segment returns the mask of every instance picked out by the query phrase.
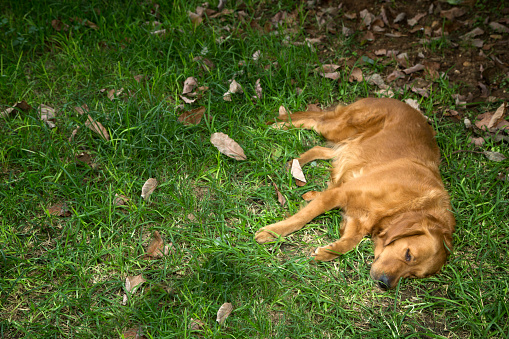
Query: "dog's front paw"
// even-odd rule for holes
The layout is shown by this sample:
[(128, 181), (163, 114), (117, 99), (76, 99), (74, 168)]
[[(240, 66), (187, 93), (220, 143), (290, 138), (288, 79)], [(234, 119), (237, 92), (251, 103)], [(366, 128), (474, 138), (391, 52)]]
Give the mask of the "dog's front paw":
[(330, 249), (330, 246), (327, 246), (323, 247), (319, 247), (314, 250), (311, 254), (311, 257), (316, 261), (330, 261), (338, 257), (340, 255), (339, 254)]
[(273, 241), (276, 239), (277, 236), (278, 235), (264, 228), (260, 228), (256, 233), (255, 237), (255, 241), (261, 244)]

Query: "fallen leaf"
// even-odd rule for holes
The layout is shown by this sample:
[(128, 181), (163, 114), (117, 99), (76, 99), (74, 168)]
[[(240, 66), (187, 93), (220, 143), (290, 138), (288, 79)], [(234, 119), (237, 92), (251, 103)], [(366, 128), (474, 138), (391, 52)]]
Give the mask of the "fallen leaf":
[(507, 102), (504, 102), (495, 112), (491, 118), (487, 126), (489, 130), (495, 127), (504, 120), (505, 112), (507, 106)]
[(190, 18), (192, 23), (193, 23), (195, 27), (199, 25), (203, 20), (203, 19), (199, 14), (189, 11), (189, 18)]
[(331, 64), (325, 64), (321, 66), (320, 66), (315, 69), (315, 71), (319, 72), (319, 74), (323, 76), (324, 74), (333, 72), (337, 70), (340, 66), (339, 65)]
[(55, 128), (56, 126), (54, 122), (55, 120), (56, 113), (55, 109), (51, 107), (44, 104), (40, 104), (38, 108), (40, 119), (46, 123), (50, 128)]
[(444, 17), (452, 21), (453, 20), (458, 17), (460, 17), (466, 14), (466, 10), (462, 8), (456, 7), (454, 7), (448, 10), (444, 10), (440, 11), (440, 16), (443, 17)]
[(500, 162), (506, 159), (506, 158), (502, 153), (496, 152), (487, 151), (483, 151), (483, 154), (491, 161)]
[(158, 231), (154, 231), (153, 234), (153, 238), (151, 242), (147, 248), (145, 258), (158, 258), (163, 256), (164, 244), (164, 243), (160, 234)]
[(82, 115), (89, 111), (88, 105), (86, 104), (81, 105), (83, 106), (75, 106), (74, 109), (78, 114)]
[(178, 121), (182, 122), (186, 126), (199, 124), (201, 120), (206, 109), (205, 107), (200, 107), (189, 111), (187, 111), (183, 113), (178, 117)]
[(262, 98), (262, 90), (263, 92), (260, 81), (262, 80), (258, 79), (255, 84), (255, 91), (256, 95), (255, 98), (260, 99)]
[(481, 146), (485, 143), (485, 139), (481, 137), (474, 137), (470, 139), (470, 143), (474, 144), (476, 146)]
[(352, 70), (348, 80), (350, 82), (356, 81), (358, 82), (363, 81), (363, 74), (361, 69), (356, 67), (352, 69)]
[(417, 64), (412, 67), (405, 69), (402, 71), (406, 74), (409, 74), (420, 71), (425, 69), (425, 66), (422, 64)]
[(145, 201), (147, 201), (149, 197), (153, 192), (157, 186), (158, 184), (157, 180), (154, 178), (149, 178), (144, 184), (142, 187), (142, 191), (141, 196)]
[(286, 200), (284, 196), (282, 195), (277, 186), (274, 182), (273, 184), (273, 188), (274, 186), (277, 195), (278, 201), (282, 207), (283, 206), (286, 204)]
[(468, 40), (479, 35), (485, 34), (484, 33), (484, 31), (480, 28), (478, 27), (460, 37), (463, 40)]
[(391, 82), (400, 78), (404, 78), (405, 77), (405, 73), (402, 72), (397, 70), (394, 70), (392, 73), (387, 76), (387, 81)]
[(503, 25), (496, 22), (491, 22), (488, 26), (497, 32), (502, 33), (509, 33), (509, 28)]
[(409, 99), (405, 99), (404, 102), (408, 104), (411, 107), (419, 111), (419, 112), (421, 111), (419, 107), (418, 101), (417, 100), (408, 98)]
[(182, 94), (186, 94), (192, 92), (197, 85), (198, 87), (197, 79), (194, 77), (188, 77), (185, 81), (184, 83), (183, 90)]
[(242, 93), (242, 87), (239, 83), (234, 80), (232, 80), (229, 86), (229, 92), (232, 93)]
[(303, 173), (302, 169), (298, 160), (297, 159), (293, 159), (291, 167), (291, 173), (294, 179), (295, 177), (296, 181), (296, 182), (298, 186), (302, 186), (307, 182)]
[(122, 94), (124, 89), (122, 88), (118, 90), (112, 89), (107, 92), (107, 97), (112, 101), (116, 98), (114, 97), (118, 97)]
[(306, 201), (310, 201), (315, 199), (316, 197), (320, 192), (318, 191), (308, 191), (302, 195), (302, 198)]
[(289, 114), (289, 110), (288, 112), (284, 106), (280, 106), (278, 111), (279, 115), (280, 116), (284, 116)]
[(233, 307), (231, 303), (224, 303), (219, 309), (217, 313), (216, 321), (221, 325), (225, 322), (226, 318), (230, 315), (233, 309)]
[(120, 206), (127, 205), (130, 199), (127, 196), (123, 195), (115, 194), (115, 197), (113, 203), (116, 206)]
[(108, 132), (106, 128), (99, 122), (95, 121), (89, 114), (86, 123), (85, 121), (85, 126), (101, 136), (101, 137), (107, 141), (109, 141), (110, 137)]
[(210, 141), (221, 153), (236, 160), (245, 160), (247, 159), (241, 146), (226, 134), (219, 132), (212, 134)]
[(141, 326), (137, 328), (132, 328), (123, 332), (122, 334), (122, 338), (125, 339), (144, 339), (148, 338), (144, 335), (143, 334), (143, 329)]
[(126, 279), (125, 284), (125, 288), (127, 292), (131, 292), (132, 290), (134, 293), (135, 288), (139, 286), (146, 281), (142, 276), (142, 274), (141, 274), (137, 276), (128, 276)]
[(376, 73), (369, 76), (366, 76), (365, 79), (366, 79), (368, 83), (373, 84), (377, 86), (382, 89), (387, 89), (388, 87), (385, 83), (381, 76), (378, 74)]
[(219, 3), (217, 9), (218, 7), (218, 11), (222, 11), (226, 3), (226, 0), (219, 0)]
[[(202, 329), (205, 325), (205, 323), (200, 320), (196, 319), (190, 318), (190, 322), (188, 328), (189, 330), (194, 331), (198, 331)], [(222, 0), (220, 1), (225, 1), (223, 0)]]
[(55, 19), (51, 21), (51, 24), (54, 29), (59, 32), (63, 29), (64, 31), (68, 31), (69, 29), (69, 25), (67, 24), (62, 23), (60, 20), (56, 19)]
[(71, 212), (68, 208), (66, 203), (65, 202), (61, 202), (51, 206), (47, 209), (48, 213), (51, 215), (62, 217), (67, 217), (71, 216)]
[(1, 112), (0, 113), (0, 118), (6, 116), (7, 116), (13, 112), (15, 112), (15, 108), (17, 108), (24, 112), (28, 111), (32, 109), (32, 107), (23, 100), (18, 102), (12, 106)]
[(427, 14), (425, 13), (419, 13), (414, 17), (412, 18), (407, 20), (408, 25), (412, 27), (416, 25), (420, 19), (424, 17)]
[(364, 25), (369, 29), (374, 18), (374, 14), (370, 13), (366, 8), (359, 13), (360, 17), (363, 21)]
[(197, 100), (195, 99), (190, 99), (182, 95), (179, 95), (180, 98), (186, 103), (191, 104), (189, 103), (193, 103)]
[(393, 23), (397, 23), (403, 20), (404, 20), (405, 16), (406, 18), (406, 13), (402, 12), (403, 13), (399, 13), (394, 20)]
[(193, 61), (201, 61), (203, 64), (203, 69), (207, 71), (209, 71), (215, 68), (215, 64), (211, 61), (209, 59), (205, 58), (202, 56), (198, 56), (194, 58)]
[(254, 54), (253, 52), (252, 59), (255, 61), (259, 60), (259, 59), (261, 55), (261, 51), (259, 50), (257, 50)]

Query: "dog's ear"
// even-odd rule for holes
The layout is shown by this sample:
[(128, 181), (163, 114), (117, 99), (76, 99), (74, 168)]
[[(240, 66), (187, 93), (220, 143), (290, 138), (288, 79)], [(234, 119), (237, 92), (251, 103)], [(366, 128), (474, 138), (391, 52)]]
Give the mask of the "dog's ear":
[(405, 237), (417, 235), (421, 235), (425, 233), (424, 228), (422, 224), (424, 217), (421, 213), (413, 212), (406, 212), (396, 217), (386, 231), (383, 232), (378, 236), (383, 239), (383, 243), (384, 247), (397, 240)]

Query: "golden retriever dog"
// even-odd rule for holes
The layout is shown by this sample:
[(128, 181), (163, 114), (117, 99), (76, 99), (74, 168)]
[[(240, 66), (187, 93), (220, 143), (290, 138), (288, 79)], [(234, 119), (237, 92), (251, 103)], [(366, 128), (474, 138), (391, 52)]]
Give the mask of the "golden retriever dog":
[(435, 132), (421, 113), (402, 102), (394, 99), (365, 98), (347, 106), (337, 106), (334, 111), (314, 112), (299, 112), (289, 115), (281, 115), (274, 127), (287, 128), (291, 125), (316, 131), (333, 144), (332, 148), (317, 146), (304, 153), (297, 159), (301, 166), (315, 159), (332, 159), (331, 182), (327, 189), (317, 194), (310, 203), (294, 215), (282, 221), (260, 228), (254, 239), (259, 243), (271, 242), (280, 236), (285, 236), (300, 229), (317, 216), (331, 209), (340, 208), (344, 214), (340, 230), (341, 238), (327, 246), (317, 248), (312, 255), (316, 261), (329, 261), (353, 249), (364, 236), (371, 235), (374, 245), (374, 260), (371, 267), (370, 275), (382, 289), (394, 288), (401, 278), (422, 278), (437, 273), (444, 264), (452, 248), (452, 236), (455, 226), (455, 219), (451, 211), (449, 195), (445, 190), (439, 171), (440, 151), (434, 139)]

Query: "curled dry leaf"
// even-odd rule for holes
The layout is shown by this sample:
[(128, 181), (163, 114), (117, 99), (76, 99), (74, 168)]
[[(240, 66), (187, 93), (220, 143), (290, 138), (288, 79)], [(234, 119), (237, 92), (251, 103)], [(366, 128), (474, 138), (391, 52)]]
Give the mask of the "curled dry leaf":
[(282, 207), (283, 206), (286, 204), (286, 200), (284, 196), (282, 195), (277, 186), (274, 182), (273, 185), (273, 186), (275, 190), (277, 195), (278, 201)]
[(504, 121), (505, 112), (507, 107), (507, 102), (504, 102), (495, 112), (487, 125), (488, 129), (491, 129), (495, 127)]
[(55, 109), (51, 107), (44, 104), (40, 104), (38, 108), (40, 119), (46, 123), (50, 128), (54, 128), (57, 126), (54, 124), (56, 113)]
[(403, 101), (408, 104), (411, 107), (417, 110), (417, 111), (421, 112), (419, 105), (417, 100), (408, 98)]
[(302, 195), (302, 198), (306, 201), (310, 201), (315, 199), (316, 197), (320, 192), (318, 191), (308, 191)]
[(485, 139), (481, 137), (474, 137), (470, 139), (470, 143), (474, 144), (476, 146), (481, 146), (485, 143)]
[(67, 217), (71, 216), (71, 212), (68, 208), (66, 203), (65, 202), (61, 202), (51, 206), (47, 209), (48, 213), (51, 215), (62, 217)]
[(108, 132), (106, 128), (99, 122), (95, 121), (89, 114), (86, 123), (85, 121), (85, 126), (101, 136), (101, 137), (107, 141), (109, 141), (110, 137)]
[(352, 69), (352, 70), (348, 80), (350, 82), (356, 81), (358, 82), (363, 81), (363, 74), (361, 69), (357, 67), (356, 67)]
[(123, 93), (124, 89), (122, 88), (118, 90), (112, 89), (107, 92), (107, 97), (112, 101), (116, 98), (114, 97), (118, 97)]
[(126, 279), (125, 284), (125, 288), (127, 292), (131, 292), (132, 290), (134, 293), (134, 289), (139, 286), (146, 281), (142, 276), (141, 274), (137, 276), (128, 276)]
[(189, 104), (194, 102), (197, 100), (195, 99), (190, 99), (184, 96), (180, 95), (179, 96), (184, 102)]
[(154, 178), (149, 178), (144, 184), (142, 188), (142, 191), (141, 196), (144, 200), (148, 200), (149, 197), (153, 192), (157, 186), (158, 184), (157, 180)]
[(32, 109), (32, 107), (23, 100), (23, 101), (18, 102), (12, 106), (1, 112), (0, 113), (0, 118), (7, 116), (13, 112), (17, 111), (15, 109), (17, 108), (25, 112)]
[(240, 84), (234, 80), (232, 80), (229, 86), (229, 92), (232, 93), (242, 93), (242, 88)]
[(284, 106), (280, 106), (278, 112), (279, 112), (279, 116), (281, 116), (288, 115), (289, 113)]
[(492, 22), (488, 25), (495, 31), (501, 33), (509, 33), (509, 28), (503, 25), (496, 22)]
[(192, 12), (189, 11), (189, 17), (194, 25), (194, 26), (198, 26), (203, 20), (203, 19), (199, 14)]
[(294, 179), (296, 179), (296, 184), (299, 186), (303, 186), (307, 182), (303, 173), (302, 169), (298, 160), (297, 159), (293, 159), (291, 167), (291, 173)]
[(188, 111), (187, 111), (183, 113), (178, 117), (178, 121), (182, 122), (183, 124), (188, 126), (191, 125), (195, 125), (199, 124), (203, 116), (206, 109), (205, 107), (201, 107)]
[(88, 105), (86, 104), (81, 105), (83, 106), (75, 106), (74, 109), (79, 115), (82, 115), (89, 111)]
[(394, 20), (393, 23), (397, 23), (403, 20), (404, 20), (405, 16), (406, 18), (406, 13), (402, 12), (403, 13), (399, 13)]
[(483, 154), (491, 161), (500, 162), (505, 160), (506, 158), (502, 153), (496, 152), (487, 151), (483, 151)]
[(127, 196), (123, 195), (115, 194), (115, 197), (113, 202), (115, 206), (120, 206), (127, 205), (130, 199)]
[(468, 40), (480, 35), (484, 34), (484, 31), (480, 28), (478, 27), (460, 37), (463, 40)]
[(263, 92), (261, 85), (261, 79), (258, 79), (255, 84), (255, 90), (256, 94), (255, 98), (260, 99), (262, 98), (262, 90)]
[(217, 313), (216, 321), (220, 324), (222, 325), (225, 321), (226, 319), (231, 313), (233, 309), (233, 307), (231, 303), (224, 303), (219, 309)]
[(188, 77), (185, 81), (184, 83), (182, 95), (183, 94), (191, 93), (198, 85), (197, 80), (195, 77)]
[(409, 74), (420, 71), (425, 69), (425, 66), (422, 64), (417, 64), (412, 67), (405, 69), (402, 71), (406, 74)]
[(425, 13), (419, 13), (414, 17), (412, 18), (407, 20), (408, 25), (412, 27), (416, 25), (420, 19), (424, 17), (427, 14)]
[(254, 54), (253, 52), (252, 59), (255, 61), (259, 60), (259, 59), (261, 55), (261, 51), (259, 50), (257, 50)]
[(158, 258), (163, 256), (163, 254), (164, 248), (163, 250), (164, 244), (163, 239), (158, 231), (154, 231), (153, 234), (153, 238), (146, 251), (145, 259), (146, 258)]
[(205, 325), (205, 323), (198, 319), (196, 319), (190, 318), (190, 322), (188, 328), (189, 330), (194, 331), (200, 331)]
[(226, 155), (236, 160), (245, 160), (247, 159), (241, 146), (227, 135), (218, 131), (217, 133), (212, 134), (210, 141), (221, 153)]
[(124, 339), (144, 339), (148, 338), (144, 335), (143, 334), (143, 329), (140, 325), (140, 327), (134, 328), (132, 328), (123, 332), (122, 335)]

